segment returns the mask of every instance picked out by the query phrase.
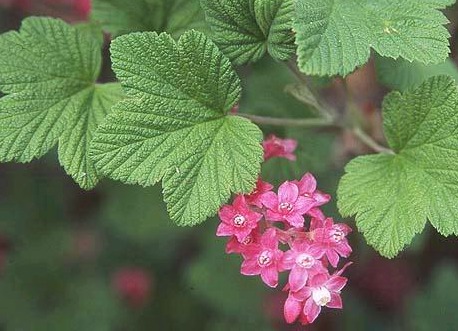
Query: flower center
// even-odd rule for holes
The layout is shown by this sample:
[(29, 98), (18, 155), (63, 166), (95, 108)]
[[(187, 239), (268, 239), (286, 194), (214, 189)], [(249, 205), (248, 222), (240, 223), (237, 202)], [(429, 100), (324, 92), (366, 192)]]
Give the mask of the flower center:
[(312, 297), (315, 303), (320, 306), (324, 306), (328, 304), (331, 300), (331, 294), (327, 288), (325, 287), (320, 287), (312, 290)]
[(233, 224), (237, 227), (243, 227), (245, 226), (247, 222), (245, 217), (242, 215), (237, 214), (233, 219)]
[(261, 252), (261, 253), (258, 257), (258, 262), (259, 266), (264, 267), (266, 267), (273, 263), (273, 253), (269, 250), (265, 250)]
[(243, 239), (242, 244), (244, 245), (248, 245), (252, 243), (253, 241), (253, 237), (250, 235), (248, 235)]
[(293, 208), (293, 205), (287, 202), (283, 202), (279, 204), (279, 207), (280, 211), (285, 212), (283, 211), (291, 212)]
[(331, 238), (335, 243), (339, 243), (341, 241), (345, 238), (345, 236), (344, 232), (338, 229), (333, 229), (332, 231), (331, 229), (330, 236)]
[(300, 254), (296, 259), (296, 264), (304, 268), (310, 268), (314, 265), (315, 259), (311, 256), (307, 254), (303, 253), (305, 254)]

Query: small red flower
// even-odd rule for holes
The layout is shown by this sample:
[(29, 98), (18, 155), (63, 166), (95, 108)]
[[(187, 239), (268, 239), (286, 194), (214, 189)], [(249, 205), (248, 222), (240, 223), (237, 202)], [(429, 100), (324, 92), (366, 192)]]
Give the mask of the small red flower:
[(247, 204), (244, 196), (239, 195), (235, 199), (232, 205), (226, 205), (221, 208), (219, 212), (219, 215), (221, 222), (217, 229), (216, 236), (235, 236), (239, 242), (243, 242), (246, 237), (256, 228), (259, 221), (262, 217), (262, 214), (250, 210)]
[(251, 233), (244, 238), (242, 242), (239, 242), (236, 236), (234, 236), (227, 242), (226, 249), (226, 253), (228, 254), (235, 253), (239, 253), (243, 255), (244, 251), (248, 248), (256, 244), (259, 244), (260, 236), (258, 228), (255, 228)]
[(306, 173), (299, 182), (295, 182), (299, 189), (299, 195), (303, 196), (313, 201), (313, 206), (318, 207), (325, 204), (329, 202), (331, 198), (330, 195), (321, 192), (317, 190), (317, 183), (315, 178), (311, 173)]
[(337, 267), (339, 260), (339, 255), (343, 257), (347, 257), (351, 254), (352, 250), (346, 237), (351, 231), (351, 228), (345, 224), (341, 223), (335, 224), (334, 223), (332, 218), (328, 218), (323, 221), (318, 221), (315, 219), (314, 228), (310, 228), (313, 232), (312, 237), (315, 246), (319, 247), (326, 256), (328, 260), (333, 267)]
[(282, 260), (280, 264), (282, 270), (291, 270), (288, 279), (288, 284), (291, 291), (297, 291), (304, 287), (307, 281), (311, 276), (322, 273), (326, 273), (327, 269), (323, 265), (320, 259), (323, 255), (323, 251), (304, 240), (298, 240), (293, 242), (290, 249), (284, 253)]
[(132, 308), (140, 308), (144, 306), (150, 297), (151, 285), (151, 279), (145, 270), (138, 268), (122, 268), (114, 274), (112, 281), (112, 285), (114, 289), (122, 299), (123, 298)]
[(293, 139), (280, 139), (274, 135), (270, 135), (263, 141), (264, 155), (264, 160), (268, 160), (268, 159), (276, 157), (285, 158), (292, 161), (296, 161), (296, 155), (295, 157), (294, 152), (297, 146), (297, 141)]
[(285, 304), (284, 312), (287, 323), (292, 323), (298, 319), (303, 325), (313, 323), (320, 313), (323, 306), (340, 309), (343, 307), (340, 293), (347, 282), (347, 278), (340, 276), (340, 275), (346, 267), (346, 265), (342, 270), (331, 276), (327, 273), (318, 274), (310, 278), (308, 285), (304, 287), (300, 290), (295, 292), (291, 291)]
[(276, 231), (274, 228), (270, 228), (261, 236), (260, 243), (246, 248), (243, 253), (245, 259), (242, 264), (241, 269), (241, 273), (244, 275), (260, 275), (265, 284), (271, 287), (276, 287), (278, 284), (278, 264), (282, 257), (283, 253), (282, 251), (278, 249), (278, 239), (276, 235)]
[(304, 219), (303, 215), (313, 207), (312, 201), (301, 196), (299, 196), (299, 190), (296, 184), (287, 181), (280, 186), (278, 192), (278, 196), (273, 192), (266, 193), (263, 197), (263, 204), (268, 208), (266, 216), (267, 219), (273, 221), (279, 221), (283, 220), (288, 222), (293, 227), (299, 228), (304, 226)]
[(249, 205), (253, 205), (257, 207), (262, 208), (262, 199), (265, 194), (273, 189), (273, 185), (269, 183), (263, 181), (259, 178), (258, 178), (255, 189), (249, 194), (244, 196), (246, 200)]

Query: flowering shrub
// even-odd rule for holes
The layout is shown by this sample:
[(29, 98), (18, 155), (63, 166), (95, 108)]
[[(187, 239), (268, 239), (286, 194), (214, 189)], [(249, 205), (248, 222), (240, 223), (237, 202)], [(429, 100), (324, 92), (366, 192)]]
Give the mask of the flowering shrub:
[[(0, 35), (0, 162), (29, 163), (56, 148), (58, 163), (82, 190), (92, 190), (105, 178), (146, 187), (162, 184), (161, 199), (167, 206), (168, 217), (179, 226), (195, 226), (218, 214), (221, 221), (215, 234), (229, 237), (225, 252), (241, 254), (243, 260), (240, 271), (246, 276), (259, 276), (268, 287), (279, 287), (282, 273), (286, 279), (284, 313), (286, 322), (313, 323), (323, 307), (342, 308), (340, 294), (347, 281), (343, 275), (351, 249), (347, 240), (351, 227), (327, 217), (321, 209), (332, 197), (318, 190), (308, 154), (288, 130), (296, 128), (296, 136), (313, 145), (324, 132), (334, 134), (335, 145), (325, 151), (343, 176), (335, 180), (337, 208), (342, 217), (354, 217), (356, 227), (368, 244), (384, 257), (395, 258), (429, 223), (443, 236), (458, 235), (458, 115), (458, 89), (454, 78), (458, 73), (449, 55), (450, 49), (444, 11), (454, 0), (395, 1), (387, 0), (168, 0), (18, 1), (1, 0), (0, 5), (31, 11), (38, 5), (65, 6), (77, 12), (70, 20), (89, 19), (73, 25), (51, 17), (25, 17), (19, 30)], [(244, 93), (251, 88), (246, 81), (256, 63), (269, 56), (273, 67), (283, 69), (290, 80), (276, 90), (287, 92), (288, 100), (272, 106), (270, 91)], [(378, 106), (356, 100), (348, 75), (367, 63), (386, 87), (398, 90), (388, 93), (380, 106), (383, 116), (377, 116)], [(143, 306), (149, 293), (149, 278), (140, 271), (127, 270), (114, 277), (113, 286), (131, 306)], [(275, 158), (287, 159), (275, 171), (283, 183), (274, 189), (274, 181), (263, 175), (264, 162)], [(332, 85), (331, 91), (343, 95), (330, 102), (322, 84)], [(266, 81), (282, 78), (270, 73), (256, 79)], [(289, 114), (291, 98), (300, 110)], [(102, 57), (108, 45), (111, 58)], [(358, 148), (349, 148), (349, 142), (358, 144)], [(282, 139), (271, 132), (283, 133)]]
[[(258, 179), (256, 188), (251, 194), (236, 196), (232, 205), (224, 205), (219, 212), (220, 224), (215, 235), (230, 237), (226, 247), (226, 253), (239, 253), (244, 259), (241, 268), (241, 274), (249, 276), (259, 275), (266, 285), (274, 288), (278, 286), (279, 273), (289, 271), (288, 282), (283, 290), (290, 291), (284, 307), (285, 320), (289, 323), (299, 320), (303, 324), (312, 323), (317, 317), (322, 307), (342, 308), (340, 292), (348, 280), (341, 275), (348, 264), (341, 269), (332, 273), (329, 268), (336, 268), (341, 257), (348, 258), (352, 250), (346, 238), (351, 231), (347, 225), (335, 222), (330, 218), (326, 218), (319, 208), (330, 200), (330, 196), (316, 190), (316, 179), (308, 172), (300, 181), (283, 183), (278, 190), (278, 195), (272, 191), (273, 186)], [(275, 156), (284, 156), (281, 150)]]

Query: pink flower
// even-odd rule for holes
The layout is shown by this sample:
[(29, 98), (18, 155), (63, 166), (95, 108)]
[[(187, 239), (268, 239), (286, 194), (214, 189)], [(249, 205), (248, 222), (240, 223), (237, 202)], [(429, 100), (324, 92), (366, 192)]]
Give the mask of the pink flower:
[(112, 285), (114, 289), (128, 304), (134, 308), (140, 308), (145, 305), (150, 296), (151, 288), (151, 279), (145, 270), (138, 268), (122, 268), (113, 275), (112, 281)]
[(264, 160), (267, 160), (271, 158), (278, 157), (285, 158), (295, 162), (296, 159), (296, 155), (295, 157), (294, 152), (297, 146), (297, 141), (293, 139), (280, 139), (274, 135), (270, 135), (263, 141), (264, 155)]
[(323, 255), (322, 250), (310, 244), (303, 240), (301, 241), (296, 240), (292, 244), (290, 250), (285, 252), (280, 265), (283, 270), (291, 270), (288, 281), (290, 290), (294, 292), (299, 290), (305, 286), (307, 281), (311, 276), (322, 273), (326, 273), (327, 271), (320, 260)]
[(258, 178), (255, 189), (249, 194), (244, 196), (248, 204), (256, 206), (260, 208), (262, 208), (262, 198), (265, 194), (266, 193), (272, 190), (273, 186), (269, 183), (263, 181), (259, 178)]
[(235, 236), (240, 243), (256, 228), (259, 221), (262, 217), (262, 214), (250, 210), (245, 200), (245, 196), (239, 195), (234, 200), (233, 205), (224, 205), (219, 212), (219, 216), (222, 222), (220, 224), (217, 229), (216, 236)]
[(317, 190), (317, 183), (315, 178), (312, 174), (306, 173), (299, 182), (296, 183), (299, 189), (299, 194), (307, 198), (312, 199), (314, 203), (314, 208), (325, 204), (330, 201), (331, 197), (327, 194), (325, 194)]
[(270, 228), (265, 231), (260, 240), (260, 243), (246, 248), (243, 255), (245, 259), (242, 264), (241, 269), (241, 273), (244, 275), (260, 275), (265, 284), (271, 287), (276, 287), (278, 284), (278, 264), (282, 257), (283, 252), (278, 249), (278, 240), (276, 235), (276, 231), (274, 228)]
[(304, 219), (303, 215), (312, 207), (311, 201), (299, 195), (299, 190), (296, 184), (287, 181), (279, 187), (278, 196), (273, 192), (267, 192), (262, 199), (263, 204), (268, 208), (266, 218), (272, 221), (279, 221), (284, 220), (294, 227), (299, 228), (304, 226)]
[(235, 253), (239, 253), (243, 254), (243, 253), (247, 248), (259, 243), (260, 237), (259, 231), (256, 227), (251, 233), (244, 238), (242, 242), (239, 242), (236, 236), (234, 236), (227, 242), (226, 249), (226, 253), (228, 254)]
[[(299, 318), (300, 322), (303, 324), (313, 323), (321, 311), (321, 307), (325, 306), (329, 308), (333, 308), (342, 309), (342, 301), (340, 296), (340, 292), (347, 282), (347, 278), (340, 276), (343, 269), (337, 273), (331, 276), (326, 273), (315, 275), (309, 279), (309, 285), (296, 292), (291, 292), (286, 302), (284, 311), (287, 322), (291, 323)], [(302, 308), (300, 311), (297, 307)]]
[(312, 220), (311, 228), (314, 245), (320, 248), (325, 255), (332, 266), (336, 267), (339, 261), (339, 255), (342, 257), (347, 257), (351, 254), (352, 250), (346, 238), (347, 235), (352, 231), (350, 227), (342, 223), (334, 224), (333, 220), (332, 218), (328, 218), (322, 221), (315, 219)]

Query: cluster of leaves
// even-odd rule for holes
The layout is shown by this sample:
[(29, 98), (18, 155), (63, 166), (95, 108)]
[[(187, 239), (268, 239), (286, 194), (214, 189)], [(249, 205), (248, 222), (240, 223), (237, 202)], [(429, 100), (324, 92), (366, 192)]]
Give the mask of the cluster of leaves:
[[(339, 207), (343, 215), (356, 215), (357, 223), (369, 243), (385, 256), (394, 257), (424, 226), (427, 219), (444, 235), (458, 234), (457, 209), (458, 177), (453, 165), (458, 159), (458, 144), (454, 135), (458, 126), (456, 116), (458, 100), (455, 82), (451, 78), (435, 77), (418, 86), (423, 79), (448, 70), (452, 64), (443, 64), (449, 54), (447, 20), (440, 10), (455, 2), (450, 0), (401, 1), (381, 0), (223, 0), (137, 0), (128, 2), (116, 0), (94, 0), (92, 18), (116, 38), (111, 45), (113, 68), (120, 83), (97, 84), (101, 63), (102, 32), (87, 25), (71, 26), (57, 19), (27, 18), (18, 32), (9, 32), (0, 36), (0, 91), (6, 94), (0, 101), (0, 161), (28, 162), (45, 154), (58, 143), (59, 162), (83, 189), (92, 189), (103, 175), (130, 184), (149, 186), (162, 181), (164, 197), (171, 218), (181, 225), (194, 225), (214, 214), (233, 193), (250, 193), (260, 172), (262, 159), (261, 130), (251, 122), (230, 112), (241, 98), (241, 84), (232, 66), (258, 61), (267, 53), (276, 60), (289, 60), (296, 51), (298, 67), (304, 74), (321, 76), (346, 75), (367, 62), (372, 48), (382, 57), (397, 59), (377, 61), (382, 82), (407, 92), (390, 94), (384, 102), (384, 122), (387, 139), (395, 154), (360, 157), (350, 163), (339, 187)], [(403, 81), (389, 74), (393, 68), (402, 74)]]

